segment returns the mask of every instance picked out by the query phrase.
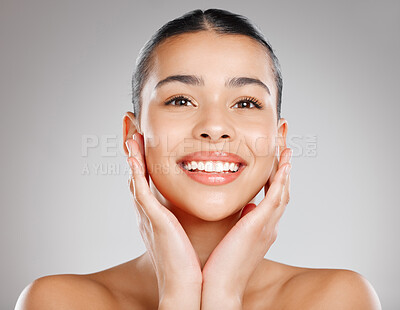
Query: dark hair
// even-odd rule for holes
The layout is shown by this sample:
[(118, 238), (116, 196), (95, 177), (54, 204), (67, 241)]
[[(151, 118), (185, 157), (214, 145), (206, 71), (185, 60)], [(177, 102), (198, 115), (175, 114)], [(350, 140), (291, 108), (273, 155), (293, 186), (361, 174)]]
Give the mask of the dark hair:
[(273, 63), (273, 71), (278, 92), (277, 101), (277, 113), (278, 121), (280, 118), (282, 90), (283, 85), (279, 61), (275, 55), (272, 48), (259, 29), (247, 18), (241, 15), (235, 14), (225, 10), (219, 9), (208, 9), (204, 11), (197, 9), (184, 14), (180, 17), (168, 22), (159, 29), (142, 48), (136, 61), (136, 69), (133, 75), (132, 82), (132, 89), (133, 93), (132, 97), (133, 109), (135, 115), (139, 122), (141, 107), (141, 93), (145, 82), (151, 72), (152, 54), (155, 48), (168, 38), (179, 34), (203, 31), (214, 31), (219, 34), (241, 34), (253, 38), (266, 47), (269, 55)]

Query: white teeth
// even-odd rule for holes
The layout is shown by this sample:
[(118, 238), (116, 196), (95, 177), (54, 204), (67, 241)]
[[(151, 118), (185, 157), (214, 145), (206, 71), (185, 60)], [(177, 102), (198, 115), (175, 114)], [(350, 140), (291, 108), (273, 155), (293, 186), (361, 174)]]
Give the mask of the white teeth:
[(223, 170), (223, 166), (224, 166), (222, 162), (217, 162), (215, 165), (215, 171), (218, 172), (222, 172)]
[(205, 171), (208, 172), (214, 171), (213, 163), (211, 161), (207, 161), (205, 165)]
[(225, 172), (234, 172), (238, 171), (239, 167), (239, 164), (226, 162), (216, 161), (217, 162), (211, 161), (202, 162), (190, 161), (192, 162), (187, 162), (183, 164), (184, 168), (187, 170), (191, 171), (196, 170), (210, 172), (218, 172), (216, 173)]
[(197, 169), (203, 171), (205, 169), (204, 164), (203, 162), (198, 162), (198, 164)]
[(225, 171), (229, 171), (229, 163), (227, 162), (225, 162), (223, 166), (223, 170)]

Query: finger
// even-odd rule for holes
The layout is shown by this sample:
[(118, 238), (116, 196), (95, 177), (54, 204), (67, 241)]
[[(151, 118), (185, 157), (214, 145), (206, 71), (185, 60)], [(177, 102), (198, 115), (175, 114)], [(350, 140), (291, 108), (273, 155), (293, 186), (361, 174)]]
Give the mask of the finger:
[(278, 165), (279, 163), (277, 159), (275, 159), (274, 162), (273, 167), (271, 171), (270, 175), (264, 187), (264, 196), (268, 190), (268, 189), (271, 185), (276, 174), (278, 170)]
[[(149, 224), (149, 219), (147, 215), (145, 213), (143, 209), (138, 203), (134, 203), (137, 220), (138, 226), (141, 227), (139, 226), (147, 227)], [(133, 176), (130, 176), (129, 181), (128, 180), (129, 184), (130, 191), (134, 194), (134, 183)]]
[(275, 210), (275, 213), (272, 215), (273, 221), (278, 222), (282, 216), (284, 212), (285, 211), (290, 199), (290, 171), (289, 174), (287, 177), (286, 183), (284, 187), (281, 199), (280, 204)]
[(283, 196), (285, 186), (291, 165), (290, 163), (286, 163), (281, 165), (275, 177), (264, 198), (257, 207), (255, 211), (259, 213), (260, 218), (263, 220), (270, 218), (273, 213), (281, 204)]
[[(156, 221), (160, 219), (161, 211), (160, 204), (151, 191), (148, 183), (145, 177), (143, 167), (140, 166), (139, 162), (135, 156), (127, 158), (127, 161), (131, 168), (133, 172), (132, 174), (133, 178), (133, 193), (135, 201), (142, 207), (145, 213), (150, 219), (151, 221), (155, 220)], [(131, 151), (130, 155), (138, 154)], [(127, 144), (130, 146), (133, 144), (129, 143)]]
[(287, 177), (287, 179), (284, 190), (284, 195), (282, 200), (285, 204), (286, 206), (289, 203), (290, 199), (290, 171), (289, 174)]
[(286, 177), (286, 183), (284, 189), (284, 193), (282, 201), (284, 202), (285, 206), (289, 203), (290, 197), (290, 170), (292, 166), (291, 162), (292, 160), (293, 151), (291, 148), (287, 155), (286, 160), (287, 158), (287, 163), (290, 164), (288, 175)]
[(139, 163), (143, 170), (145, 170), (145, 167), (143, 159), (138, 141), (132, 138), (133, 139), (127, 139), (125, 143), (126, 143), (126, 146), (129, 152), (129, 156), (127, 157), (134, 157)]
[[(290, 191), (290, 170), (286, 177), (286, 180), (284, 185), (282, 197), (281, 201), (285, 206), (287, 205), (289, 201)], [(289, 164), (290, 164), (289, 169), (291, 169), (291, 162), (293, 151), (292, 149), (285, 149), (286, 153), (285, 151), (284, 158), (280, 161), (284, 163), (282, 165), (286, 163)]]
[(145, 176), (147, 181), (149, 182), (149, 175), (148, 173), (146, 160), (145, 156), (145, 152), (144, 139), (143, 135), (142, 135), (137, 132), (133, 135), (134, 142), (135, 140), (138, 144), (141, 157), (141, 162), (144, 167), (146, 167), (145, 172)]
[[(273, 167), (271, 171), (270, 176), (267, 181), (265, 186), (264, 187), (264, 193), (265, 195), (268, 189), (272, 183), (275, 176), (278, 170), (279, 160), (278, 156), (274, 156), (274, 160)], [(279, 146), (278, 149), (279, 151)]]
[[(151, 248), (152, 248), (152, 244), (148, 241), (148, 236), (153, 234), (153, 226), (149, 218), (142, 207), (135, 201), (134, 205), (135, 207), (137, 222), (139, 229), (140, 234), (144, 243), (150, 254), (152, 253)], [(134, 182), (133, 177), (132, 175), (129, 179), (129, 184), (131, 192), (134, 193)]]
[(133, 140), (137, 142), (140, 148), (141, 155), (142, 154), (144, 154), (144, 144), (143, 135), (139, 134), (141, 133), (135, 132), (133, 135)]
[(293, 150), (289, 148), (286, 148), (281, 152), (279, 161), (274, 163), (274, 167), (270, 177), (267, 182), (267, 183), (264, 187), (264, 195), (266, 195), (270, 186), (271, 186), (276, 177), (279, 170), (285, 163), (290, 162), (293, 151)]

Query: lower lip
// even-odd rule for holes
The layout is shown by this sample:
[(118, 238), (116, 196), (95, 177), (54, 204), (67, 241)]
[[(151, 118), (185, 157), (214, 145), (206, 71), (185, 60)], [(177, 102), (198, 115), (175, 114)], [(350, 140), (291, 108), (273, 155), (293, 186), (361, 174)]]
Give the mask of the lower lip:
[(229, 183), (237, 179), (245, 167), (245, 165), (241, 165), (237, 171), (233, 173), (202, 172), (198, 171), (189, 171), (184, 168), (180, 163), (179, 166), (186, 174), (188, 176), (195, 181), (206, 185), (221, 185)]

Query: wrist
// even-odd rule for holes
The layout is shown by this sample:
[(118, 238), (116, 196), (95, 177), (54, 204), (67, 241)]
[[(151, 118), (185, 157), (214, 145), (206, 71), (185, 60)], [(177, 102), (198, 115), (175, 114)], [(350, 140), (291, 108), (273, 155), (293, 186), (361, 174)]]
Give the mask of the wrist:
[(160, 300), (158, 309), (161, 310), (199, 310), (200, 308), (201, 297), (196, 298), (192, 298), (186, 295), (179, 295), (181, 296), (169, 297), (165, 297)]
[(201, 305), (201, 310), (217, 310), (221, 309), (228, 310), (242, 310), (243, 308), (241, 300), (238, 298), (220, 298), (222, 297), (216, 298), (203, 298), (202, 296)]
[(188, 287), (188, 286), (177, 288), (179, 287), (169, 287), (165, 289), (159, 300), (159, 310), (194, 310), (199, 310), (201, 301), (201, 285), (199, 286), (194, 286)]
[(241, 295), (234, 294), (223, 288), (212, 287), (203, 287), (201, 298), (201, 310), (215, 310), (219, 309), (234, 310), (243, 310), (243, 302), (242, 304), (243, 299)]

